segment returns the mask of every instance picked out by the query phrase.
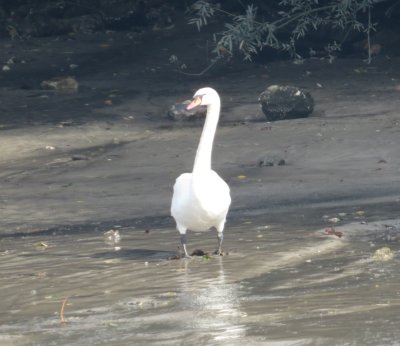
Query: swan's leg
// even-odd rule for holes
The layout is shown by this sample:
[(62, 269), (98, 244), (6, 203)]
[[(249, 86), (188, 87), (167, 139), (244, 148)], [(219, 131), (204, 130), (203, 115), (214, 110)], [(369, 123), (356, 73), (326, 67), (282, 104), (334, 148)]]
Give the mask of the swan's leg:
[(187, 240), (186, 234), (187, 230), (184, 226), (178, 223), (176, 224), (178, 232), (179, 230), (180, 236), (180, 240), (184, 251), (185, 257), (186, 258), (191, 258), (188, 253), (186, 248)]
[(191, 255), (190, 257), (187, 251), (186, 244), (187, 244), (187, 240), (186, 233), (182, 234), (180, 236), (181, 243), (184, 251), (185, 257), (186, 258), (191, 258)]
[(217, 255), (221, 255), (222, 253), (223, 234), (222, 232), (218, 232), (217, 234), (218, 242), (218, 247), (215, 251), (216, 256)]
[(216, 228), (217, 232), (218, 244), (218, 246), (214, 253), (217, 255), (222, 255), (222, 250), (223, 236), (223, 232), (226, 220), (226, 218), (220, 222)]

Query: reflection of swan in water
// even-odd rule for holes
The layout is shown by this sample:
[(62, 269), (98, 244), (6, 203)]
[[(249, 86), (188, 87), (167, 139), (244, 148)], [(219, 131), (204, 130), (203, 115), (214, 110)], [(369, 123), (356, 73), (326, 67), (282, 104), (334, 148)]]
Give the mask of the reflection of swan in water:
[[(240, 321), (246, 314), (240, 311), (239, 290), (239, 284), (235, 283), (228, 283), (224, 271), (222, 258), (215, 258), (219, 263), (211, 270), (207, 264), (208, 273), (217, 274), (217, 277), (204, 279), (205, 273), (196, 276), (197, 272), (191, 273), (190, 268), (191, 264), (185, 261), (185, 273), (182, 279), (181, 289), (179, 303), (184, 311), (190, 311), (192, 318), (182, 322), (182, 328), (193, 337), (192, 331), (202, 341), (226, 341), (228, 345), (233, 345), (233, 342), (238, 341), (245, 336), (245, 326)], [(196, 271), (200, 269), (196, 267)]]

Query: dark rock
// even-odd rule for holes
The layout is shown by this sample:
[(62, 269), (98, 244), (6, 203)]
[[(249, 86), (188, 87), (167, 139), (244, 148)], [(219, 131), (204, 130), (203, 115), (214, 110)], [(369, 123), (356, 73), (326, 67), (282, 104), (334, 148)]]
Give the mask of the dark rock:
[(314, 106), (314, 100), (309, 92), (294, 86), (286, 85), (273, 85), (259, 95), (259, 100), (263, 113), (264, 113), (268, 121), (273, 121), (306, 117), (312, 113)]
[(88, 160), (89, 160), (89, 157), (85, 155), (77, 154), (75, 154), (71, 156), (71, 158), (73, 161)]
[(274, 166), (274, 162), (272, 161), (267, 160), (263, 159), (260, 159), (258, 163), (259, 167), (270, 167)]
[(270, 158), (263, 158), (258, 161), (258, 166), (261, 167), (269, 167), (278, 166), (282, 166), (286, 165), (286, 161), (284, 159), (278, 158), (272, 158), (268, 157)]
[(206, 256), (207, 254), (207, 253), (200, 249), (198, 249), (194, 250), (191, 254), (191, 256)]
[(278, 166), (282, 166), (286, 165), (286, 161), (284, 159), (280, 159), (282, 160), (279, 160), (277, 164)]
[(189, 110), (186, 109), (187, 106), (191, 101), (188, 100), (181, 103), (174, 104), (169, 110), (167, 114), (168, 118), (172, 120), (179, 121), (190, 121), (198, 119), (204, 117), (206, 113), (206, 107), (204, 106), (200, 106), (193, 109)]

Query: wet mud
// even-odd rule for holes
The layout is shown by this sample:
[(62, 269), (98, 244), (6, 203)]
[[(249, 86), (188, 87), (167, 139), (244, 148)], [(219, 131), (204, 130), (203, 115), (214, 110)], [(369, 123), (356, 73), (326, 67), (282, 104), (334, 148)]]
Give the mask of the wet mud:
[[(157, 227), (148, 232), (128, 226), (114, 225), (121, 235), (121, 241), (112, 245), (104, 238), (103, 231), (95, 228), (84, 230), (1, 238), (2, 306), (0, 333), (3, 345), (98, 345), (155, 344), (166, 345), (179, 344), (238, 345), (244, 342), (257, 345), (297, 344), (395, 344), (399, 337), (397, 312), (400, 304), (398, 272), (399, 255), (387, 261), (374, 258), (375, 251), (386, 245), (395, 255), (399, 252), (398, 235), (400, 223), (394, 220), (362, 223), (358, 220), (335, 228), (344, 236), (327, 235), (325, 229), (303, 228), (285, 228), (284, 224), (265, 224), (261, 216), (237, 220), (227, 229), (225, 248), (230, 250), (226, 256), (194, 257), (190, 260), (170, 260), (178, 244), (178, 236), (172, 228)], [(188, 245), (209, 250), (214, 248), (216, 239), (212, 233), (192, 233)]]
[[(73, 38), (33, 39), (28, 42), (2, 41), (1, 59), (6, 62), (11, 55), (18, 57), (8, 71), (1, 74), (0, 241), (0, 345), (9, 345), (257, 345), (396, 345), (400, 339), (399, 324), (400, 284), (399, 276), (400, 142), (398, 57), (377, 56), (371, 65), (365, 65), (360, 57), (339, 59), (332, 64), (312, 58), (297, 66), (288, 61), (248, 65), (234, 62), (218, 67), (209, 74), (193, 78), (178, 73), (167, 63), (170, 54), (187, 55), (187, 66), (204, 67), (201, 42), (182, 35), (155, 33), (153, 38), (112, 33)], [(190, 260), (172, 260), (178, 252), (179, 235), (169, 214), (173, 182), (179, 174), (191, 170), (202, 122), (178, 123), (167, 119), (169, 106), (190, 98), (199, 87), (208, 85), (218, 89), (222, 98), (222, 116), (215, 143), (213, 165), (230, 186), (233, 200), (225, 231), (224, 256), (197, 256)], [(310, 118), (266, 123), (257, 102), (258, 95), (270, 84), (295, 84), (312, 92), (316, 107)], [(78, 91), (67, 94), (41, 89), (42, 81), (72, 73), (79, 83)], [(216, 245), (216, 233), (188, 233), (188, 252), (198, 249), (211, 253)], [(111, 230), (120, 232), (120, 241), (111, 241), (103, 234)], [(260, 162), (286, 162), (282, 165), (260, 165)], [(194, 47), (190, 54), (183, 47), (189, 43)]]

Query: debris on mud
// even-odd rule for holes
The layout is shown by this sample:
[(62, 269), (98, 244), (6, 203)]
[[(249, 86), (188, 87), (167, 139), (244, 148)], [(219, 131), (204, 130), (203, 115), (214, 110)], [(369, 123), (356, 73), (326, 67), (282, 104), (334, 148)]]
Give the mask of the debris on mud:
[(169, 260), (178, 260), (182, 258), (182, 257), (181, 255), (177, 253), (177, 254), (174, 255), (167, 258)]
[(236, 179), (241, 180), (243, 180), (247, 179), (247, 176), (243, 175), (238, 175), (236, 178)]
[[(209, 254), (204, 251), (200, 249), (196, 249), (189, 255), (191, 256), (206, 257), (210, 258)], [(177, 254), (169, 258), (171, 260), (184, 258), (184, 255)]]
[(285, 159), (275, 159), (263, 158), (258, 161), (258, 166), (261, 167), (269, 167), (278, 166), (282, 166), (286, 165), (286, 163)]
[(204, 106), (200, 106), (193, 109), (189, 110), (186, 109), (187, 105), (191, 102), (190, 100), (186, 100), (186, 101), (172, 105), (167, 114), (168, 118), (172, 120), (179, 121), (191, 121), (196, 120), (205, 116), (206, 112), (206, 107)]
[(85, 155), (79, 154), (75, 154), (71, 156), (72, 161), (88, 160), (89, 160), (89, 157)]
[(36, 242), (34, 245), (34, 246), (37, 250), (41, 250), (42, 251), (48, 248), (49, 246), (46, 242), (38, 241), (40, 242)]
[(66, 303), (67, 303), (68, 297), (65, 297), (65, 298), (62, 303), (60, 310), (60, 323), (63, 324), (66, 322), (64, 315)]
[(313, 98), (309, 92), (297, 87), (289, 85), (272, 85), (259, 95), (259, 100), (263, 113), (264, 113), (268, 121), (272, 121), (288, 119), (300, 118), (309, 116), (313, 112), (314, 106), (314, 102)]
[(335, 228), (334, 227), (330, 227), (325, 229), (325, 234), (330, 235), (334, 235), (340, 238), (343, 236), (343, 232), (335, 230)]
[[(223, 250), (220, 254), (214, 253), (212, 254), (203, 250), (199, 249), (195, 249), (190, 255), (192, 257), (201, 257), (204, 259), (210, 259), (214, 256), (225, 256), (229, 254), (230, 253), (225, 253)], [(178, 253), (170, 257), (168, 257), (168, 260), (177, 260), (185, 258), (184, 254), (180, 254)]]
[(59, 77), (48, 80), (45, 80), (41, 82), (41, 87), (44, 89), (48, 90), (52, 90), (63, 93), (74, 93), (78, 91), (79, 85), (78, 81), (73, 77), (69, 76), (67, 77)]
[(381, 248), (376, 250), (372, 256), (372, 259), (377, 262), (385, 262), (393, 259), (394, 257), (394, 252), (388, 247), (383, 247)]
[(191, 254), (191, 256), (202, 256), (206, 255), (206, 251), (205, 253), (204, 251), (200, 249), (198, 249), (194, 250)]

